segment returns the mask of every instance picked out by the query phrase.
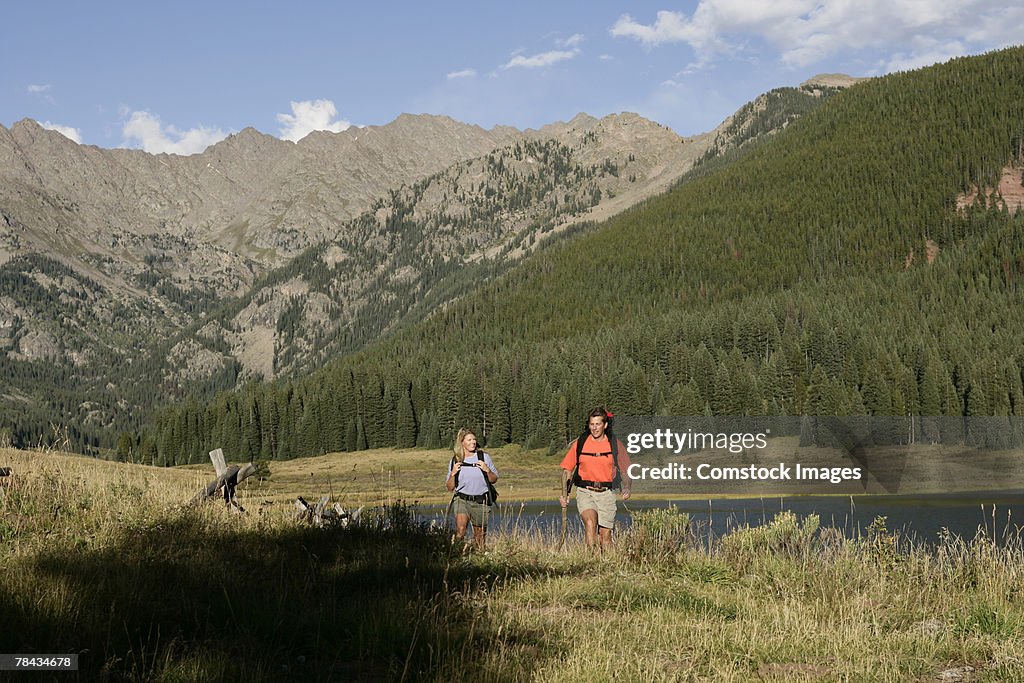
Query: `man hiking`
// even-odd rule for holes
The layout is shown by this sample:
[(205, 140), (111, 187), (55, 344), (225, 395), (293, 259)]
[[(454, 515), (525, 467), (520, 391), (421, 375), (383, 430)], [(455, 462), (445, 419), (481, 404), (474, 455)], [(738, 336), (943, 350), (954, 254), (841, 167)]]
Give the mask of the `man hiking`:
[(586, 430), (576, 441), (572, 442), (561, 463), (562, 475), (562, 494), (559, 499), (563, 508), (567, 508), (570, 488), (575, 485), (577, 506), (585, 528), (586, 540), (589, 547), (606, 549), (611, 546), (616, 510), (616, 490), (621, 488), (622, 500), (629, 500), (631, 493), (631, 481), (627, 473), (631, 462), (625, 448), (610, 431), (610, 414), (604, 407), (596, 407), (588, 414)]

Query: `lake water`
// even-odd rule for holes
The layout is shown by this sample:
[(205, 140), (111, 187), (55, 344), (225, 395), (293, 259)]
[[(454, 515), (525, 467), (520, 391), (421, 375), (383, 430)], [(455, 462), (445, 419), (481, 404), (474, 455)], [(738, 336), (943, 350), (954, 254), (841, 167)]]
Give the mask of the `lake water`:
[[(1014, 491), (997, 493), (913, 496), (891, 495), (770, 497), (691, 500), (619, 501), (616, 525), (620, 529), (631, 524), (630, 511), (673, 506), (688, 514), (700, 533), (719, 536), (741, 525), (757, 526), (771, 520), (779, 511), (790, 510), (801, 519), (814, 513), (820, 517), (822, 527), (835, 527), (851, 538), (863, 533), (877, 516), (887, 517), (887, 528), (918, 541), (935, 543), (943, 527), (966, 540), (973, 539), (981, 527), (998, 542), (1018, 534), (1024, 524), (1024, 493)], [(529, 502), (498, 503), (498, 513), (489, 525), (495, 533), (525, 533), (551, 537), (561, 533), (561, 508), (557, 503)], [(582, 525), (574, 501), (569, 508), (570, 533), (582, 534)], [(421, 513), (425, 519), (441, 521), (445, 511), (444, 507), (423, 506)]]

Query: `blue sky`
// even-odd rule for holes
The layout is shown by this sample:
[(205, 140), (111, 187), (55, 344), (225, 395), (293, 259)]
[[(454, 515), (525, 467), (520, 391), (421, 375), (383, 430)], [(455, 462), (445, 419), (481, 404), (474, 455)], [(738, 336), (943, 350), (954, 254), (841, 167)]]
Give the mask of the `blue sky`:
[(633, 110), (686, 136), (710, 130), (745, 102), (774, 87), (796, 85), (819, 72), (874, 76), (1023, 42), (1024, 3), (983, 0), (695, 0), (688, 2), (490, 2), (330, 3), (62, 2), (13, 3), (3, 9), (5, 34), (0, 44), (0, 125), (30, 117), (85, 144), (190, 154), (248, 126), (285, 139), (298, 139), (313, 129), (339, 130), (349, 125), (382, 125), (404, 112), (441, 114), (488, 128), (497, 124), (535, 128), (585, 112), (595, 116)]

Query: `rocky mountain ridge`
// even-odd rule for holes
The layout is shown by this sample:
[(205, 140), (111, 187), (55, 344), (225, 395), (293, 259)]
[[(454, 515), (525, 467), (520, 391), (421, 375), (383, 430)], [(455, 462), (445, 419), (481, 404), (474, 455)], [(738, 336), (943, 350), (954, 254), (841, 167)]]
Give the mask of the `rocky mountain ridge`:
[[(511, 128), (487, 131), (442, 117), (404, 115), (388, 125), (331, 133), (314, 133), (297, 143), (286, 142), (247, 128), (198, 154), (187, 157), (78, 145), (30, 120), (19, 121), (9, 131), (0, 125), (0, 202), (6, 223), (16, 222), (27, 229), (20, 237), (28, 250), (87, 262), (109, 257), (138, 272), (148, 256), (175, 252), (179, 272), (220, 290), (236, 291), (251, 281), (254, 273), (280, 264), (331, 234), (339, 222), (355, 216), (387, 189), (438, 171), (459, 160), (483, 154), (512, 137)], [(0, 256), (13, 253), (10, 232), (0, 236)]]
[[(490, 277), (537, 247), (541, 242), (594, 219), (617, 199), (630, 205), (661, 190), (692, 165), (705, 148), (634, 114), (623, 114), (598, 120), (581, 114), (571, 121), (526, 135), (479, 158), (461, 162), (415, 183), (397, 188), (375, 202), (367, 212), (345, 224), (336, 236), (290, 267), (282, 268), (243, 297), (247, 305), (217, 332), (242, 362), (242, 376), (259, 375), (265, 379), (310, 369), (333, 354), (358, 348), (398, 323), (420, 317), (448, 299), (443, 292), (471, 266)], [(263, 353), (245, 353), (256, 345), (263, 347)], [(281, 327), (287, 317), (296, 323)]]
[[(35, 423), (27, 432), (42, 432), (53, 419), (75, 424), (84, 443), (139, 421), (154, 404), (251, 381), (308, 371), (337, 353), (355, 350), (398, 325), (418, 319), (504, 269), (548, 239), (568, 235), (670, 187), (699, 160), (748, 141), (723, 129), (688, 139), (632, 113), (598, 118), (582, 115), (535, 130), (483, 129), (438, 116), (404, 115), (384, 126), (312, 134), (294, 144), (248, 129), (189, 157), (81, 146), (28, 120), (0, 130), (0, 370), (13, 379), (0, 399), (0, 425)], [(53, 382), (68, 396), (43, 399)], [(48, 376), (39, 380), (39, 363), (48, 363)]]

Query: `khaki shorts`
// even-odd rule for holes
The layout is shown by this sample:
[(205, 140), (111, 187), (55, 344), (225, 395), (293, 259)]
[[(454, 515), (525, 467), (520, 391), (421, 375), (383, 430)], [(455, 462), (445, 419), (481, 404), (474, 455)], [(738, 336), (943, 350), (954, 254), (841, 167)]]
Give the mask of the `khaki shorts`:
[(578, 508), (581, 513), (585, 510), (596, 510), (598, 514), (598, 526), (613, 529), (616, 513), (616, 491), (608, 490), (601, 492), (594, 492), (582, 487), (576, 487), (576, 500)]
[(454, 504), (454, 515), (467, 515), (474, 527), (486, 528), (492, 512), (491, 506), (466, 500), (456, 497)]

